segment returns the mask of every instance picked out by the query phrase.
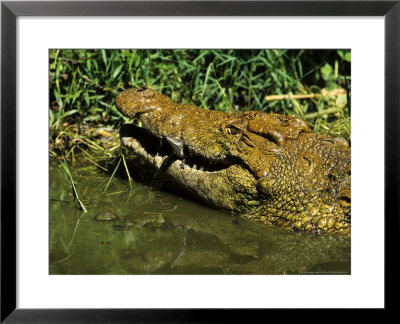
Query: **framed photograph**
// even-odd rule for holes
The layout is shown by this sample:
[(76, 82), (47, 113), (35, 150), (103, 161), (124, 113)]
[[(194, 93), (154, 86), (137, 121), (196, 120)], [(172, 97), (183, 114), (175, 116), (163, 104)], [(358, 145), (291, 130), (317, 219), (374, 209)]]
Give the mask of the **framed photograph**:
[(400, 1), (89, 1), (2, 1), (1, 14), (1, 320), (7, 322), (70, 322), (199, 321), (224, 322), (271, 309), (352, 308), (392, 309), (394, 301), (389, 297), (396, 281), (390, 256), (399, 233), (398, 219), (399, 107)]

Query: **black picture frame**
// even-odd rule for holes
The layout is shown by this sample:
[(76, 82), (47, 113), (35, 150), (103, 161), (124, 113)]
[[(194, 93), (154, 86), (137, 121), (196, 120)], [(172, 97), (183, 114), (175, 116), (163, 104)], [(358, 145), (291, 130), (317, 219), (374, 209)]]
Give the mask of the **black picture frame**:
[[(16, 39), (17, 35), (16, 20), (18, 16), (383, 16), (385, 21), (385, 179), (385, 310), (395, 309), (398, 277), (395, 273), (394, 259), (399, 259), (397, 252), (400, 222), (399, 217), (399, 163), (400, 147), (399, 143), (400, 115), (400, 0), (389, 1), (196, 1), (128, 1), (122, 2), (100, 1), (1, 1), (1, 8), (1, 322), (10, 323), (83, 323), (174, 322), (234, 322), (242, 315), (253, 317), (264, 316), (265, 310), (232, 310), (224, 309), (204, 310), (182, 309), (16, 309), (16, 207), (16, 162)], [(372, 130), (368, 136), (374, 136)]]

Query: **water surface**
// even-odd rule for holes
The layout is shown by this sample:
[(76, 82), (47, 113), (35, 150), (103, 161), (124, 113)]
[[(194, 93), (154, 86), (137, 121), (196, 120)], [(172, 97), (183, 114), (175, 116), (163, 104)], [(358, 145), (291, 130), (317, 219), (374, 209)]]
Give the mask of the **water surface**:
[[(250, 221), (229, 213), (216, 210), (195, 202), (134, 182), (131, 189), (127, 180), (123, 178), (114, 178), (106, 193), (104, 189), (111, 175), (93, 166), (81, 163), (73, 165), (71, 169), (80, 196), (87, 208), (89, 213), (83, 213), (74, 199), (69, 179), (61, 167), (52, 161), (50, 168), (50, 226), (49, 241), (50, 274), (350, 274), (350, 239), (334, 235), (326, 235), (316, 236), (264, 225)], [(105, 212), (113, 214), (118, 218), (111, 221), (100, 221), (95, 218)]]

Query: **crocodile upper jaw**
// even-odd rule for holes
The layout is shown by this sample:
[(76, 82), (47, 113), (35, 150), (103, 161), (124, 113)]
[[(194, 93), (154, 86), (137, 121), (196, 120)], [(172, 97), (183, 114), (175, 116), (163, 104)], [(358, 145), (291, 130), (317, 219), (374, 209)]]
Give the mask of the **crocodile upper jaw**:
[(188, 168), (193, 171), (202, 172), (217, 172), (229, 168), (232, 164), (226, 161), (222, 162), (209, 160), (206, 158), (189, 150), (183, 141), (171, 136), (163, 136), (159, 137), (155, 136), (144, 128), (139, 127), (133, 124), (125, 124), (121, 130), (120, 135), (122, 141), (125, 146), (130, 147), (132, 151), (141, 156), (154, 166), (159, 170), (166, 168), (175, 162), (179, 162), (182, 168)]

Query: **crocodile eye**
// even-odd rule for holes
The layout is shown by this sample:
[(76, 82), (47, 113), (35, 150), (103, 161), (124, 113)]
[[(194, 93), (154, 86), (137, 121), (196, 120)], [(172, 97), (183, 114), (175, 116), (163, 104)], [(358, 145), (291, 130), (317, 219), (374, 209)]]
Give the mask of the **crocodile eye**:
[(229, 125), (228, 127), (227, 125), (227, 130), (228, 134), (233, 135), (237, 135), (241, 133), (241, 130), (235, 126), (233, 125)]
[(334, 140), (330, 139), (322, 139), (322, 143), (323, 142), (331, 144), (335, 144)]

